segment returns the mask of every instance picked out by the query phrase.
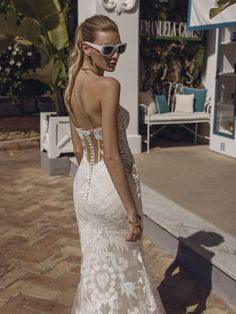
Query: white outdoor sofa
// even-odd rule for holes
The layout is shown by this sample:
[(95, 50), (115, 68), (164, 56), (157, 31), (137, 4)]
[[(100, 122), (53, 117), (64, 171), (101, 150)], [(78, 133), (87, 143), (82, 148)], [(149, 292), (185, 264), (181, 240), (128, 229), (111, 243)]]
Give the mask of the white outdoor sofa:
[[(153, 110), (149, 110), (149, 105), (141, 103), (139, 104), (141, 112), (141, 123), (146, 125), (147, 131), (147, 139), (143, 141), (147, 143), (147, 153), (150, 149), (150, 139), (164, 128), (171, 124), (180, 124), (190, 132), (194, 133), (194, 143), (196, 144), (198, 135), (200, 137), (209, 139), (209, 137), (198, 134), (198, 123), (210, 123), (210, 114), (211, 110), (210, 101), (209, 99), (205, 104), (205, 110), (202, 112), (190, 112), (192, 113), (184, 112), (177, 112), (157, 113), (153, 113), (152, 114)], [(152, 133), (150, 129), (154, 125), (162, 125), (162, 127)], [(186, 124), (195, 124), (195, 130), (190, 129)]]

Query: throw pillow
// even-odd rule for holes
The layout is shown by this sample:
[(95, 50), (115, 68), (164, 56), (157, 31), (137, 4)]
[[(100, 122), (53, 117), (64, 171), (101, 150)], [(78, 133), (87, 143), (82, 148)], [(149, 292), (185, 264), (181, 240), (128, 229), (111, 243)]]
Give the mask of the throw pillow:
[(139, 93), (139, 97), (140, 103), (144, 104), (148, 106), (148, 110), (149, 114), (153, 114), (157, 112), (156, 104), (154, 99), (153, 94), (151, 90), (147, 90), (149, 91), (141, 92)]
[(178, 112), (186, 112), (190, 113), (193, 112), (194, 94), (185, 95), (181, 94), (176, 94), (175, 110), (173, 111)]
[(165, 95), (155, 95), (155, 99), (158, 113), (164, 113), (169, 112), (169, 108), (166, 97)]
[(187, 95), (190, 94), (194, 94), (194, 111), (196, 112), (200, 112), (204, 111), (205, 102), (207, 93), (207, 89), (198, 89), (186, 87), (184, 85), (183, 90), (183, 94)]

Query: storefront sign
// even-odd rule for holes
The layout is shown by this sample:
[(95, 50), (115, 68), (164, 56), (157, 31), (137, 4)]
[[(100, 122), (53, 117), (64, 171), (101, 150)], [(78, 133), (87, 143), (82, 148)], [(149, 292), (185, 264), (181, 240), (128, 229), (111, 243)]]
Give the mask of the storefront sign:
[(187, 24), (183, 22), (160, 21), (152, 20), (141, 20), (140, 23), (140, 35), (143, 36), (149, 36), (158, 39), (168, 39), (175, 40), (179, 39), (190, 40), (202, 40), (203, 32), (201, 31), (187, 31)]

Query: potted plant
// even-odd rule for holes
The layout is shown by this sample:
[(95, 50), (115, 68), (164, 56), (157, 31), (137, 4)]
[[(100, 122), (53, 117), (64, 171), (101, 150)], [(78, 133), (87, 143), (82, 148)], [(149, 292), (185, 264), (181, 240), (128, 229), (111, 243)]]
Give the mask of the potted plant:
[(69, 41), (66, 23), (58, 0), (43, 0), (39, 2), (36, 0), (13, 0), (16, 11), (10, 6), (6, 14), (0, 14), (0, 45), (2, 50), (12, 42), (17, 43), (22, 49), (32, 47), (39, 53), (40, 59), (40, 65), (35, 69), (28, 70), (21, 76), (25, 79), (31, 79), (38, 80), (49, 87), (48, 95), (52, 100), (55, 110), (54, 112), (41, 112), (40, 118), (41, 140), (41, 151), (46, 150), (49, 158), (57, 158), (61, 153), (73, 151), (71, 140), (69, 124), (69, 119), (66, 113), (63, 98), (63, 89), (65, 85), (66, 78), (65, 55), (65, 50), (68, 49)]

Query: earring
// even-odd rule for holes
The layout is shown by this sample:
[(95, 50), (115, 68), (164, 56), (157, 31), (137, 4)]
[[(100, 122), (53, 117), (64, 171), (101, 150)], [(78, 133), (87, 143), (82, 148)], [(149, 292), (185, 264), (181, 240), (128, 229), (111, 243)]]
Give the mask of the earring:
[(93, 66), (93, 62), (91, 56), (88, 55), (89, 61), (91, 66)]

